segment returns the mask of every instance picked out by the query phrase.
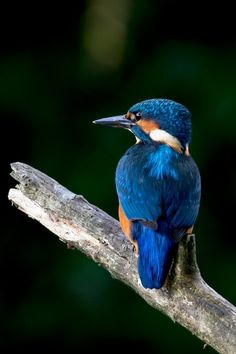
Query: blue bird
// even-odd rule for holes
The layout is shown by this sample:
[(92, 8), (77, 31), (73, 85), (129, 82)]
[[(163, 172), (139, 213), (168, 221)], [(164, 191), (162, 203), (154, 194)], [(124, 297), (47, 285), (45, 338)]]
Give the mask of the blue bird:
[(116, 171), (116, 187), (119, 200), (119, 218), (122, 230), (134, 245), (139, 256), (138, 261), (138, 270), (143, 288), (158, 289), (164, 285), (172, 263), (177, 244), (185, 234), (191, 233), (198, 214), (200, 201), (201, 185), (199, 170), (189, 152), (189, 144), (191, 140), (192, 127), (191, 122), (191, 115), (188, 109), (181, 104), (167, 99), (148, 99), (132, 106), (125, 115), (116, 116), (97, 120), (93, 123), (117, 127), (122, 127), (132, 132), (136, 138), (136, 144), (131, 147), (119, 161)]

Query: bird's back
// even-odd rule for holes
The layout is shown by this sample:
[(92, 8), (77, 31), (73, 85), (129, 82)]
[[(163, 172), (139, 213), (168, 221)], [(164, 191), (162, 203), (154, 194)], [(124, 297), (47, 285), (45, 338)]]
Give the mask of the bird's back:
[(198, 213), (200, 198), (200, 178), (197, 166), (191, 157), (177, 152), (168, 146), (160, 143), (150, 144), (138, 143), (130, 148), (121, 159), (118, 164), (116, 172), (116, 184), (120, 207), (123, 213), (130, 225), (131, 238), (138, 244), (139, 254), (139, 273), (143, 286), (149, 288), (160, 288), (164, 283), (171, 264), (176, 244), (187, 231), (187, 230), (193, 226)]

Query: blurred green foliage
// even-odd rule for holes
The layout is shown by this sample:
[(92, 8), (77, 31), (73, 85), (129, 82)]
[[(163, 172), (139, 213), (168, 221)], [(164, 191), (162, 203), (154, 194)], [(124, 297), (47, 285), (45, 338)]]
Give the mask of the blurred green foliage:
[[(4, 33), (0, 66), (0, 109), (3, 136), (1, 142), (3, 170), (1, 174), (4, 191), (1, 200), (4, 216), (2, 231), (1, 254), (2, 283), (0, 311), (2, 324), (0, 349), (3, 354), (18, 349), (31, 352), (60, 349), (65, 352), (80, 352), (122, 350), (145, 351), (149, 353), (199, 353), (204, 345), (184, 329), (150, 307), (128, 288), (112, 279), (108, 273), (81, 254), (69, 250), (46, 230), (7, 204), (7, 189), (14, 184), (8, 176), (10, 162), (17, 160), (28, 163), (48, 174), (76, 193), (84, 195), (91, 202), (117, 218), (117, 200), (114, 182), (115, 167), (120, 157), (135, 140), (128, 132), (94, 126), (90, 123), (96, 119), (125, 112), (134, 103), (147, 98), (166, 97), (183, 103), (192, 111), (193, 133), (191, 152), (201, 171), (203, 186), (201, 209), (196, 226), (198, 262), (204, 279), (217, 291), (232, 302), (236, 300), (236, 289), (232, 274), (235, 269), (235, 238), (233, 234), (234, 204), (236, 193), (235, 182), (236, 84), (236, 48), (229, 25), (230, 8), (226, 14), (221, 9), (213, 16), (196, 8), (195, 17), (188, 7), (173, 2), (124, 0), (117, 2), (105, 0), (89, 0), (76, 5), (65, 4), (54, 9), (38, 8), (36, 12), (19, 7), (13, 14), (7, 10), (2, 13)], [(228, 25), (217, 28), (219, 18), (226, 20)], [(207, 347), (205, 353), (214, 352)]]

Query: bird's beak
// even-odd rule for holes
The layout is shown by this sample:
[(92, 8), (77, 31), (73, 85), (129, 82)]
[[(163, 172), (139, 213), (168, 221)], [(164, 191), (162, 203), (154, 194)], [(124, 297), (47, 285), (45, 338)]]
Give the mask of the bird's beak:
[(129, 120), (128, 120), (125, 115), (121, 115), (119, 116), (115, 116), (107, 118), (104, 118), (93, 121), (93, 123), (102, 125), (106, 125), (112, 127), (119, 127), (128, 128), (126, 129), (132, 128), (130, 127), (136, 124)]

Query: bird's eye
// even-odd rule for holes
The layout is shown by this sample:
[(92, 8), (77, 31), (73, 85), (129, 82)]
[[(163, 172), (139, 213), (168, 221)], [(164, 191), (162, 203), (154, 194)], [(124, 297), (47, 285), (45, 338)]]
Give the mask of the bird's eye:
[(142, 115), (141, 116), (141, 112), (137, 112), (135, 115), (137, 121), (140, 120)]

